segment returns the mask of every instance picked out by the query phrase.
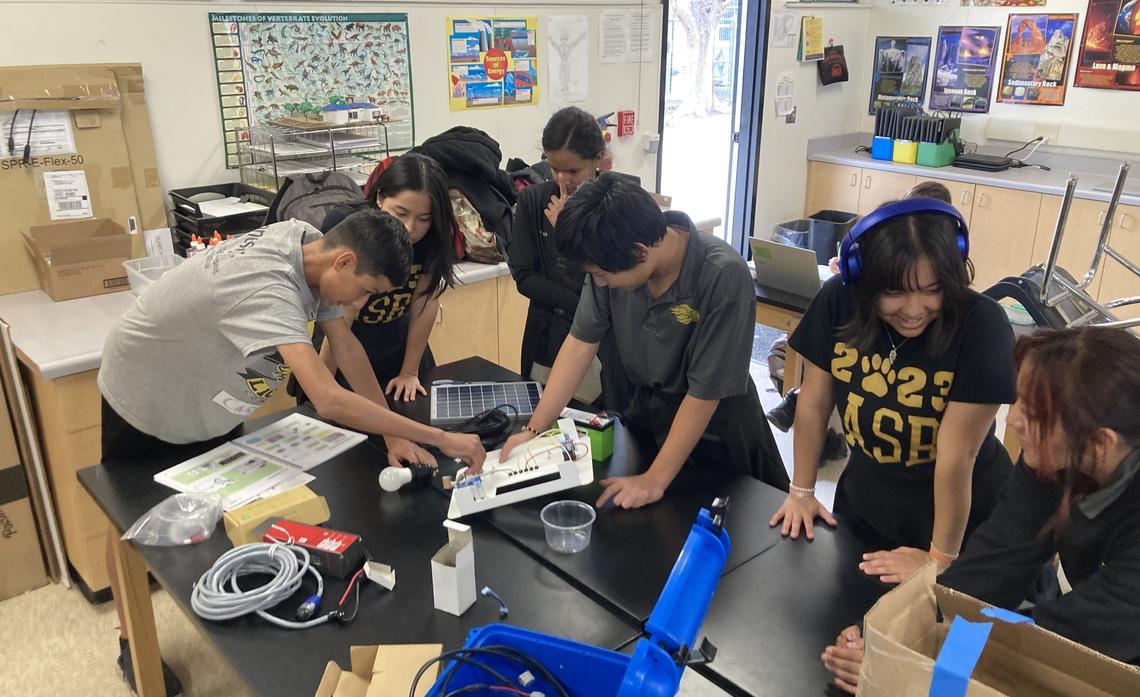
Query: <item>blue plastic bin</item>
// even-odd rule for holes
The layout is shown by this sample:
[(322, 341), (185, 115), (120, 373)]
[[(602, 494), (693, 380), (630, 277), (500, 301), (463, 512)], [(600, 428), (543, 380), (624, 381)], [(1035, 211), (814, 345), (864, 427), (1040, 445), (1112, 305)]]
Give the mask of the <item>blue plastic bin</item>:
[[(647, 623), (644, 636), (629, 655), (509, 625), (495, 624), (474, 629), (468, 636), (464, 649), (489, 649), (495, 647), (519, 651), (539, 664), (574, 697), (672, 697), (676, 694), (697, 633), (702, 625), (731, 548), (723, 523), (726, 504), (717, 500), (711, 509), (701, 510)], [(555, 697), (560, 694), (540, 670), (503, 656), (473, 651), (463, 655), (480, 663), (512, 681), (515, 688)], [(447, 664), (428, 693), (428, 697), (441, 697), (462, 688), (484, 684), (502, 684), (485, 670), (468, 662), (453, 660)], [(534, 682), (523, 687), (516, 679), (526, 669), (534, 676)]]

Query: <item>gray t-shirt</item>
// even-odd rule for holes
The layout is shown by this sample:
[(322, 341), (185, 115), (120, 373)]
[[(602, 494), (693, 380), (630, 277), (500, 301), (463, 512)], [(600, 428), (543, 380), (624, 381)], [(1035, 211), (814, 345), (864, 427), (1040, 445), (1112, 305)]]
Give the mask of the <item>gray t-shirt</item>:
[(725, 242), (711, 235), (698, 233), (686, 214), (668, 211), (665, 218), (669, 226), (689, 232), (685, 257), (677, 281), (659, 298), (653, 299), (645, 286), (629, 291), (613, 288), (599, 288), (588, 274), (570, 333), (583, 342), (598, 343), (612, 325), (621, 358), (632, 382), (676, 395), (691, 395), (698, 399), (718, 400), (746, 393), (750, 383), (749, 366), (755, 322), (755, 297), (752, 277), (743, 258)]
[(339, 307), (322, 303), (305, 281), (301, 245), (321, 239), (321, 232), (306, 223), (290, 220), (258, 229), (197, 254), (170, 271), (143, 294), (114, 327), (106, 340), (98, 381), (102, 394), (117, 413), (138, 430), (173, 444), (189, 443), (213, 438), (232, 430), (282, 385), (289, 372), (275, 346), (309, 341), (308, 321), (326, 321), (343, 315)]

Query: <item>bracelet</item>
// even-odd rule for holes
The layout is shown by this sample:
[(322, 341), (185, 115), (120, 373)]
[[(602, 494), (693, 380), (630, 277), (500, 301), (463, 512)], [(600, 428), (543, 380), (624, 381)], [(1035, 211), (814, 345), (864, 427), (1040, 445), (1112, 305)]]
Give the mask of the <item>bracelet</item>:
[(933, 559), (939, 566), (944, 568), (949, 566), (951, 564), (958, 558), (958, 554), (950, 555), (938, 550), (932, 542), (931, 544), (928, 553), (931, 559)]
[(815, 491), (815, 487), (806, 488), (797, 486), (793, 484), (789, 484), (791, 494), (798, 497), (805, 498), (810, 496), (814, 496)]
[(522, 430), (529, 432), (535, 436), (539, 436), (541, 434), (533, 428), (528, 424), (522, 426)]

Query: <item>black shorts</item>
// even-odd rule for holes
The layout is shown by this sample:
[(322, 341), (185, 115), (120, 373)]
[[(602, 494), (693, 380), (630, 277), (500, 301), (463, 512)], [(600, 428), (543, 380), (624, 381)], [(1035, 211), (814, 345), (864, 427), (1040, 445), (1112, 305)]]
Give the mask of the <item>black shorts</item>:
[[(147, 465), (175, 450), (186, 448), (185, 444), (172, 444), (140, 431), (121, 417), (107, 401), (101, 397), (101, 460), (104, 464), (123, 465)], [(238, 435), (241, 429), (240, 425), (232, 431), (206, 442), (219, 445)]]

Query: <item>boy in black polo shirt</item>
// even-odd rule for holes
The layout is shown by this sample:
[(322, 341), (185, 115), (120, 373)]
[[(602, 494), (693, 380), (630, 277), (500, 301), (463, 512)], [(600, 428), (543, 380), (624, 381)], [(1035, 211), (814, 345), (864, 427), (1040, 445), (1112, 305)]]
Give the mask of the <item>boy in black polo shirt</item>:
[(597, 352), (600, 340), (612, 327), (621, 359), (636, 390), (624, 422), (636, 438), (652, 446), (654, 459), (642, 475), (605, 479), (598, 507), (611, 498), (618, 507), (637, 508), (658, 500), (684, 465), (727, 468), (749, 474), (787, 491), (788, 479), (748, 370), (755, 322), (755, 298), (752, 277), (742, 257), (721, 239), (699, 233), (684, 213), (662, 213), (648, 193), (628, 181), (607, 173), (577, 189), (560, 214), (555, 232), (556, 249), (564, 261), (589, 273), (569, 335), (557, 356), (540, 404), (524, 430), (508, 439), (503, 454), (548, 428), (567, 404)]

